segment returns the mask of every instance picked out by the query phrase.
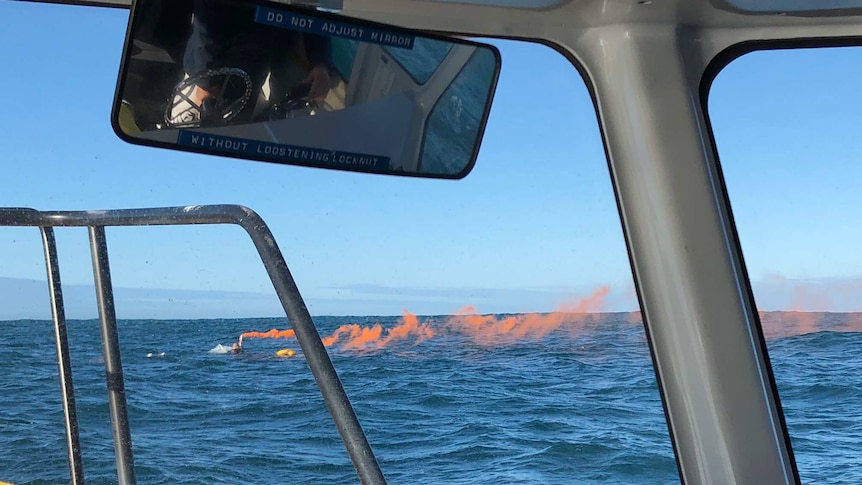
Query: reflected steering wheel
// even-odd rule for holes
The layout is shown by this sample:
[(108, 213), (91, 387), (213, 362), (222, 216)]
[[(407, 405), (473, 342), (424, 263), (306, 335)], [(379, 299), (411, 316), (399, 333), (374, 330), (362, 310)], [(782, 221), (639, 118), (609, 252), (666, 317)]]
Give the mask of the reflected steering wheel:
[[(165, 121), (168, 127), (175, 128), (209, 126), (221, 125), (233, 119), (245, 108), (252, 96), (252, 82), (250, 76), (244, 70), (236, 68), (221, 68), (208, 70), (183, 80), (174, 87), (168, 100), (165, 116)], [(212, 95), (198, 104), (190, 96), (195, 87), (204, 87)]]
[(306, 97), (302, 97), (292, 98), (288, 97), (280, 103), (274, 104), (270, 111), (270, 121), (301, 118), (307, 116), (314, 116), (322, 109), (319, 103)]

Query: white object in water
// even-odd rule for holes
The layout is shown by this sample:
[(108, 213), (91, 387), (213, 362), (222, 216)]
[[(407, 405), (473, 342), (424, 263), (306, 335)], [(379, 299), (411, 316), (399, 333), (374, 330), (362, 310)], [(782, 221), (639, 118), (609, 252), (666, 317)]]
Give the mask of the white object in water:
[(209, 353), (214, 354), (226, 354), (231, 352), (231, 347), (225, 346), (218, 344), (217, 346), (210, 350), (209, 349)]

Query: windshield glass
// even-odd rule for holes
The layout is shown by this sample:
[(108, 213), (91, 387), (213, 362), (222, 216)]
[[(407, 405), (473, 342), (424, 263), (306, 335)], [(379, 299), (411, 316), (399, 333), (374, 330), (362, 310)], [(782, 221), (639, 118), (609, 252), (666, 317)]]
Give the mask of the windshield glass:
[[(418, 84), (423, 84), (427, 82), (451, 49), (452, 44), (431, 39), (420, 38), (416, 41), (413, 49), (418, 52), (422, 52), (422, 55), (404, 55), (408, 52), (401, 48), (387, 46), (383, 48), (398, 61)], [(417, 59), (432, 59), (432, 62), (417, 62)]]
[(862, 144), (859, 139), (860, 109), (857, 92), (862, 47), (757, 51), (734, 61), (718, 74), (711, 91), (709, 109), (719, 154), (761, 322), (802, 482), (824, 484), (856, 483), (862, 480), (862, 471), (857, 460), (862, 424), (858, 403), (862, 401), (862, 303), (859, 298), (862, 281), (862, 257), (858, 249), (862, 226), (858, 206), (858, 184), (862, 176)]
[[(576, 68), (549, 47), (494, 40), (506, 60), (476, 170), (459, 182), (368, 175), (259, 163), (126, 145), (112, 132), (109, 120), (128, 12), (124, 10), (0, 1), (0, 58), (9, 70), (0, 80), (5, 101), (0, 123), (3, 172), (0, 205), (62, 211), (238, 203), (257, 211), (271, 228), (310, 311), (386, 477), (393, 483), (673, 483), (677, 472), (644, 332), (593, 104)], [(109, 228), (106, 232), (114, 289), (136, 474), (140, 483), (357, 483), (356, 475), (295, 338), (279, 331), (291, 329), (253, 245), (241, 229), (231, 226)], [(57, 483), (68, 480), (54, 340), (38, 230), (1, 227), (0, 236), (0, 331), (6, 352), (0, 362), (0, 481)], [(89, 483), (116, 481), (103, 356), (86, 229), (58, 228), (57, 233), (85, 471)], [(450, 92), (433, 116), (436, 124), (458, 114)], [(525, 89), (548, 96), (523, 103)], [(230, 351), (243, 334), (243, 353)]]

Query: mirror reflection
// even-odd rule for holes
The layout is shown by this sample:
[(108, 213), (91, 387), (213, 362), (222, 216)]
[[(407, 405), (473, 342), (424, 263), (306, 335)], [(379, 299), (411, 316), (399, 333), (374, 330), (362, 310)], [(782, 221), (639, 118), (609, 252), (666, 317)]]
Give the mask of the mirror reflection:
[(499, 72), (499, 53), (491, 46), (455, 39), (437, 38), (290, 6), (223, 0), (140, 0), (134, 6), (114, 114), (114, 128), (122, 138), (135, 143), (251, 159), (347, 170), (451, 178), (467, 175), (475, 160)]

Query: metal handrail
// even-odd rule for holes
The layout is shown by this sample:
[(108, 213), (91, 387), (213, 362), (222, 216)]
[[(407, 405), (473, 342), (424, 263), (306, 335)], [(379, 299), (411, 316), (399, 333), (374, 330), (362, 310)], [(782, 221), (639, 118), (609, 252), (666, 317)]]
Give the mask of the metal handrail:
[(58, 258), (53, 228), (49, 227), (40, 227), (43, 243), (54, 327), (57, 350), (60, 382), (61, 386), (65, 428), (71, 480), (72, 485), (84, 485), (84, 480), (80, 444), (78, 432), (75, 399), (66, 325)]
[(121, 485), (135, 483), (129, 430), (112, 292), (104, 227), (112, 226), (232, 224), (241, 226), (251, 238), (261, 258), (342, 439), (362, 484), (373, 485), (386, 483), (375, 457), (280, 250), (270, 230), (260, 216), (249, 208), (237, 205), (194, 206), (94, 211), (40, 211), (29, 208), (0, 208), (0, 226), (40, 227), (44, 234), (46, 256), (53, 307), (53, 312), (66, 420), (66, 428), (73, 485), (83, 484), (71, 374), (68, 357), (68, 346), (55, 246), (51, 227), (88, 227), (89, 231), (99, 309), (118, 472)]

